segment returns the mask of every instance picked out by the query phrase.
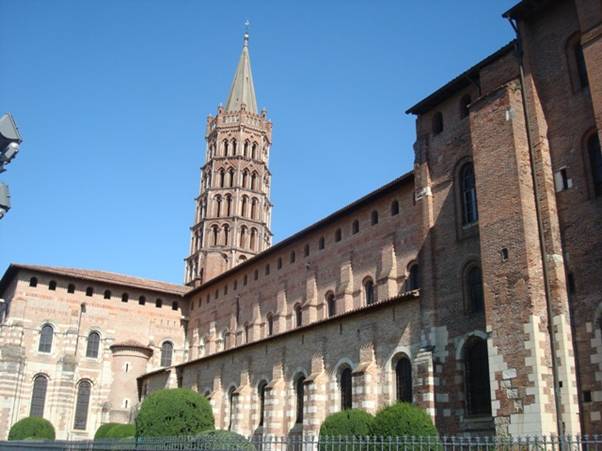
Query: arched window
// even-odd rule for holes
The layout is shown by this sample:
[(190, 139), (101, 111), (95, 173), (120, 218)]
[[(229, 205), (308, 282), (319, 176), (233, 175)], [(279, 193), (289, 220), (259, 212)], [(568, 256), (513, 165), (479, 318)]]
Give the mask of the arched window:
[(325, 245), (325, 241), (324, 237), (320, 237), (319, 242), (319, 248), (320, 250), (324, 249)]
[(461, 120), (462, 119), (468, 117), (469, 113), (469, 106), (471, 102), (471, 98), (470, 95), (466, 94), (460, 99), (459, 110)]
[(87, 421), (89, 406), (91, 391), (91, 383), (86, 380), (81, 380), (78, 386), (75, 411), (74, 424), (74, 429), (79, 430), (85, 430), (87, 425)]
[(237, 151), (237, 143), (236, 139), (233, 139), (232, 142), (232, 149), (231, 153), (234, 157), (236, 155)]
[(352, 408), (352, 372), (350, 367), (344, 367), (340, 373), (339, 383), (341, 404), (341, 410), (346, 410)]
[(378, 224), (379, 220), (378, 216), (378, 212), (375, 210), (371, 212), (371, 224), (374, 225)]
[(478, 219), (477, 198), (475, 179), (473, 163), (466, 163), (460, 171), (460, 185), (462, 209), (462, 225), (468, 225), (476, 223)]
[(29, 282), (29, 286), (32, 287), (37, 287), (38, 281), (37, 277), (31, 277)]
[(40, 352), (49, 353), (52, 351), (53, 333), (54, 332), (53, 327), (49, 324), (44, 324), (41, 329), (38, 351)]
[(87, 286), (85, 295), (89, 297), (93, 296), (93, 291), (94, 293), (93, 287), (88, 287)]
[(216, 225), (212, 226), (212, 237), (213, 245), (216, 246), (218, 245), (218, 236), (219, 234), (218, 227), (219, 226)]
[(232, 430), (233, 423), (234, 417), (234, 396), (236, 389), (235, 387), (231, 387), (228, 392), (228, 425), (228, 430)]
[(56, 281), (52, 280), (49, 282), (48, 289), (51, 291), (55, 291), (57, 286)]
[(121, 299), (122, 302), (127, 303), (129, 299), (129, 297), (128, 293), (123, 293)]
[(340, 228), (337, 228), (335, 232), (335, 242), (337, 242), (341, 241), (342, 237), (342, 232)]
[(244, 249), (246, 246), (246, 242), (247, 228), (243, 226), (244, 227), (241, 227), (239, 243), (239, 246)]
[(245, 140), (243, 150), (244, 157), (248, 158), (249, 156), (249, 141), (247, 140)]
[(233, 187), (234, 185), (234, 169), (230, 168), (228, 171), (228, 187)]
[(219, 174), (219, 187), (224, 188), (225, 186), (225, 171), (222, 169), (220, 169)]
[(273, 319), (273, 315), (270, 313), (268, 313), (267, 318), (267, 336), (272, 336), (273, 334), (273, 323), (274, 323)]
[(258, 387), (259, 413), (259, 421), (258, 425), (263, 426), (264, 424), (265, 410), (265, 394), (267, 385), (267, 381), (261, 381)]
[(404, 356), (398, 360), (395, 366), (396, 392), (396, 400), (400, 402), (405, 402), (412, 403), (412, 372), (410, 360)]
[(109, 290), (105, 290), (104, 293), (104, 299), (111, 299), (111, 291)]
[(291, 251), (289, 260), (291, 264), (292, 263), (295, 263), (296, 259), (296, 255), (295, 251)]
[(32, 396), (31, 400), (30, 411), (30, 416), (37, 417), (43, 417), (44, 411), (46, 394), (47, 390), (48, 380), (46, 376), (41, 374), (35, 376), (33, 382)]
[(408, 275), (406, 280), (406, 284), (405, 291), (410, 291), (414, 290), (419, 289), (420, 285), (419, 280), (419, 268), (416, 263), (412, 263), (408, 268)]
[(99, 353), (100, 339), (100, 335), (97, 331), (93, 331), (89, 333), (88, 338), (86, 350), (86, 357), (93, 358), (97, 358)]
[(224, 245), (227, 246), (228, 246), (229, 242), (229, 238), (230, 230), (229, 226), (227, 224), (223, 226), (224, 238)]
[(222, 347), (221, 350), (225, 350), (228, 349), (228, 336), (229, 332), (228, 329), (226, 329), (222, 331), (221, 336)]
[(399, 204), (398, 200), (393, 200), (391, 204), (390, 211), (392, 216), (398, 215), (399, 213)]
[(216, 217), (220, 217), (222, 214), (222, 201), (221, 196), (216, 196), (215, 199), (215, 215)]
[(433, 135), (436, 135), (442, 132), (444, 128), (443, 120), (443, 116), (441, 112), (437, 112), (433, 114), (432, 123), (432, 131)]
[(227, 140), (224, 140), (223, 143), (223, 154), (224, 156), (228, 156), (229, 150), (229, 144)]
[(232, 197), (229, 195), (227, 195), (226, 198), (226, 216), (231, 216), (232, 206)]
[(251, 176), (251, 190), (256, 190), (257, 186), (257, 174), (255, 173), (254, 172)]
[(357, 234), (359, 231), (359, 222), (358, 220), (354, 220), (352, 224), (352, 234)]
[(249, 176), (248, 170), (245, 169), (242, 174), (242, 186), (243, 188), (247, 188), (248, 178), (248, 174)]
[(162, 367), (166, 367), (171, 366), (172, 363), (173, 345), (170, 341), (166, 341), (162, 344), (161, 349), (161, 360), (160, 364)]
[(248, 322), (247, 321), (244, 325), (245, 343), (249, 343), (250, 341), (250, 326)]
[(247, 213), (247, 208), (248, 198), (247, 196), (243, 196), (242, 198), (241, 205), (241, 216), (246, 217)]
[(301, 375), (297, 377), (295, 382), (296, 402), (296, 424), (302, 424), (304, 415), (304, 388), (305, 376)]
[(467, 305), (468, 312), (475, 313), (482, 312), (484, 308), (484, 300), (481, 269), (477, 266), (473, 265), (466, 270), (464, 283)]
[(250, 244), (250, 248), (253, 252), (254, 251), (256, 250), (257, 238), (257, 229), (253, 228), (251, 229)]
[(596, 196), (602, 195), (602, 152), (599, 137), (596, 130), (589, 138), (587, 142), (587, 147), (592, 178), (594, 186), (594, 192)]
[(364, 293), (366, 304), (366, 305), (370, 305), (374, 303), (375, 298), (374, 291), (374, 285), (373, 280), (369, 279), (364, 282)]
[(257, 208), (258, 202), (257, 198), (252, 198), (251, 207), (251, 218), (254, 219), (258, 219), (257, 216)]
[(296, 327), (300, 327), (302, 324), (302, 308), (300, 304), (296, 304), (294, 307), (295, 321), (295, 325)]
[(326, 295), (327, 311), (328, 317), (332, 317), (336, 315), (336, 302), (335, 295), (331, 292)]
[(138, 302), (139, 305), (145, 305), (146, 301), (146, 300), (145, 296), (140, 296)]
[(464, 354), (465, 374), (466, 396), (466, 407), (468, 415), (491, 415), (491, 404), (489, 374), (487, 344), (485, 340), (473, 336), (465, 345)]
[(251, 158), (253, 159), (257, 159), (257, 143), (255, 142), (254, 141), (252, 145)]
[(67, 291), (69, 294), (73, 294), (75, 291), (75, 285), (73, 284), (69, 284), (68, 287)]

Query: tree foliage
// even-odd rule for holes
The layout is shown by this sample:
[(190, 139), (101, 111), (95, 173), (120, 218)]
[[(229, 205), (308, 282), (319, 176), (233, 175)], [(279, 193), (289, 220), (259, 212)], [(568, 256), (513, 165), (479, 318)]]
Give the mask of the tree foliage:
[(26, 417), (14, 424), (9, 431), (8, 440), (26, 440), (30, 439), (43, 440), (43, 439), (50, 440), (55, 440), (55, 430), (52, 424), (47, 420), (41, 417)]
[(372, 427), (372, 435), (388, 437), (405, 436), (438, 436), (437, 431), (430, 417), (424, 409), (408, 403), (396, 403), (381, 410), (376, 414)]

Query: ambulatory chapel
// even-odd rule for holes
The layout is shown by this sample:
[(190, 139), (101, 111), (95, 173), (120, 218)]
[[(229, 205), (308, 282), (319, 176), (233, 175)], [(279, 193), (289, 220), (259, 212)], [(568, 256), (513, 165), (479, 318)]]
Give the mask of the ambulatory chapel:
[(316, 435), (325, 416), (343, 409), (359, 408), (372, 412), (399, 400), (413, 403), (427, 410), (441, 434), (473, 435), (602, 434), (602, 16), (600, 0), (523, 0), (502, 15), (517, 37), (406, 110), (417, 119), (413, 169), (280, 242), (272, 245), (269, 159), (272, 145), (272, 124), (265, 110), (258, 111), (251, 67), (248, 33), (244, 37), (242, 51), (227, 100), (206, 122), (206, 146), (182, 286), (90, 269), (10, 264), (0, 282), (0, 439), (6, 438), (10, 426), (26, 416), (41, 416), (52, 422), (59, 438), (89, 438), (105, 422), (132, 422), (143, 397), (159, 389), (185, 386), (209, 398), (218, 427), (247, 435)]

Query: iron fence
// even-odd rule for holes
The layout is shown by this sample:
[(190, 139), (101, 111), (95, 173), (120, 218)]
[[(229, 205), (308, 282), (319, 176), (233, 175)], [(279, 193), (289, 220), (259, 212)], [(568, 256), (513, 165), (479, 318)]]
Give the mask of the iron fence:
[(486, 437), (482, 436), (398, 437), (332, 437), (296, 436), (277, 437), (271, 436), (255, 436), (244, 442), (221, 440), (209, 440), (197, 437), (183, 437), (124, 439), (113, 439), (74, 441), (57, 440), (53, 441), (0, 441), (0, 450), (14, 451), (33, 450), (61, 450), (70, 451), (83, 450), (106, 451), (134, 450), (141, 451), (178, 450), (223, 451), (237, 450), (252, 451), (495, 451), (602, 451), (602, 436), (572, 436)]

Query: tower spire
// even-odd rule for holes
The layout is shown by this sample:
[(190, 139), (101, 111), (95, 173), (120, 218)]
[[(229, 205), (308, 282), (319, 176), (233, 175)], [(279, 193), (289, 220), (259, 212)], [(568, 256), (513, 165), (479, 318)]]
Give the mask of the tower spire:
[(225, 108), (226, 112), (232, 112), (241, 110), (242, 103), (246, 106), (247, 111), (257, 114), (257, 104), (255, 94), (248, 47), (249, 37), (248, 27), (250, 22), (247, 20), (245, 23), (245, 31), (243, 37), (243, 47), (230, 92)]

